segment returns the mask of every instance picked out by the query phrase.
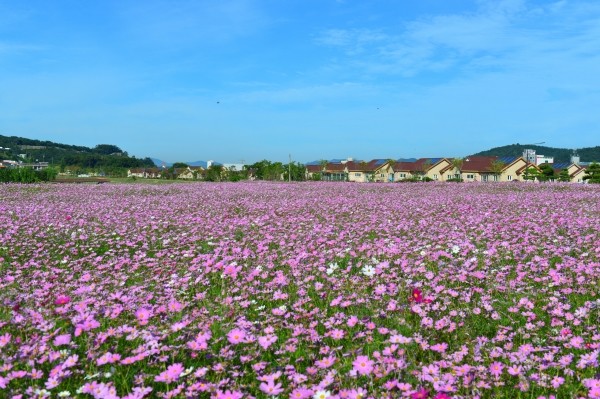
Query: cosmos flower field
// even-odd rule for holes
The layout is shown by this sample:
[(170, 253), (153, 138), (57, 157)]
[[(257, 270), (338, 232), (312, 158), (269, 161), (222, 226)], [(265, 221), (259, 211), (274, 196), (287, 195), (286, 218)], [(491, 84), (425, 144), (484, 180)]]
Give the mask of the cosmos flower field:
[(0, 185), (0, 398), (50, 397), (113, 398), (316, 398), (600, 398), (600, 188), (593, 185), (533, 184), (421, 184), (251, 183), (228, 184)]

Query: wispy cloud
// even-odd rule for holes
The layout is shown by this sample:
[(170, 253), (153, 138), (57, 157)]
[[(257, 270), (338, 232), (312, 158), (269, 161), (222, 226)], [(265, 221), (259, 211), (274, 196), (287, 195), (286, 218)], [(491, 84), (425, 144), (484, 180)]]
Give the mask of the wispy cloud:
[[(530, 4), (522, 0), (505, 0), (501, 1), (481, 1), (477, 10), (471, 13), (428, 16), (407, 22), (400, 26), (388, 26), (378, 30), (356, 29), (331, 29), (323, 31), (316, 41), (320, 45), (341, 49), (349, 64), (365, 72), (410, 76), (435, 71), (446, 71), (456, 67), (462, 70), (483, 70), (491, 68), (508, 67), (523, 59), (532, 59), (532, 54), (567, 50), (567, 55), (589, 57), (595, 52), (600, 42), (600, 8), (596, 3), (584, 2), (573, 4), (560, 1), (539, 6)], [(571, 24), (576, 19), (578, 24)]]
[(226, 42), (255, 32), (267, 23), (267, 19), (257, 4), (252, 0), (195, 1), (187, 0), (168, 1), (164, 0), (150, 0), (145, 2), (131, 1), (119, 6), (119, 12), (126, 29), (138, 40), (147, 42), (159, 46), (188, 46), (192, 44), (217, 44)]

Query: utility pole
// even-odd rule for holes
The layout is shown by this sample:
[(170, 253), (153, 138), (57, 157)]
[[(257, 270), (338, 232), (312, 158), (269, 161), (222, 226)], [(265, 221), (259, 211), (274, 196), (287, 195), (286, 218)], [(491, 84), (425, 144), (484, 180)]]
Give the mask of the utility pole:
[(288, 172), (288, 182), (291, 182), (291, 154), (289, 154)]

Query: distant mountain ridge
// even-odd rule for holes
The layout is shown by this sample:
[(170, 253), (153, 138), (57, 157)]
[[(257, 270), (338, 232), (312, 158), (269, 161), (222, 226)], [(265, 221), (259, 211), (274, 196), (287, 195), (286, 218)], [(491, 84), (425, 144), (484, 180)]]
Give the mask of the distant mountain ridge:
[[(532, 149), (536, 151), (536, 154), (541, 155), (554, 157), (554, 163), (560, 163), (564, 162), (569, 163), (574, 150), (565, 148), (558, 148), (536, 145), (524, 145), (517, 143), (518, 144), (513, 144), (494, 148), (469, 155), (470, 156), (497, 156), (501, 157), (512, 156), (522, 156), (525, 149)], [(579, 156), (581, 161), (584, 162), (600, 161), (600, 146), (593, 147), (579, 148), (575, 150)]]
[(45, 162), (63, 169), (67, 167), (72, 168), (84, 168), (103, 169), (106, 173), (110, 173), (127, 168), (149, 166), (153, 164), (149, 158), (141, 159), (134, 156), (129, 156), (127, 152), (112, 144), (99, 144), (92, 148), (84, 146), (80, 146), (57, 143), (51, 141), (31, 139), (21, 137), (0, 135), (0, 159), (9, 159), (26, 162)]

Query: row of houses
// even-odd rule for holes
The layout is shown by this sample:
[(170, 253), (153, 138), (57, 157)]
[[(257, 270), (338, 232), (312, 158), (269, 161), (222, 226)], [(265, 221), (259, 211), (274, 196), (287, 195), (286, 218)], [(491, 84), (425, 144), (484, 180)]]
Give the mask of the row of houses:
[[(464, 159), (440, 158), (422, 158), (411, 162), (380, 159), (376, 159), (366, 162), (351, 159), (316, 163), (306, 165), (305, 178), (309, 180), (318, 179), (328, 181), (370, 182), (391, 182), (417, 180), (446, 181), (459, 180), (469, 182), (479, 181), (483, 182), (496, 181), (503, 182), (532, 180), (536, 174), (542, 173), (543, 164), (537, 165), (522, 157), (472, 156)], [(205, 168), (198, 166), (190, 166), (183, 168), (164, 168), (152, 167), (128, 169), (128, 177), (145, 178), (173, 178), (185, 180), (203, 180), (208, 172)], [(566, 169), (569, 181), (573, 182), (582, 183), (586, 167), (576, 160), (570, 163), (551, 164), (557, 175)], [(238, 168), (223, 168), (234, 172)], [(253, 171), (249, 169), (249, 179)]]
[[(327, 162), (306, 165), (306, 179), (313, 179), (317, 178), (328, 181), (372, 182), (390, 182), (416, 180), (449, 181), (458, 180), (469, 182), (479, 181), (483, 182), (492, 181), (504, 182), (530, 180), (533, 172), (541, 173), (540, 167), (527, 161), (522, 157), (474, 156), (459, 160), (448, 158), (422, 158), (412, 162), (400, 162), (392, 160), (377, 159), (367, 162), (348, 159), (344, 161)], [(574, 163), (553, 166), (558, 173), (566, 169), (571, 182), (584, 182), (585, 166)]]
[(44, 162), (26, 163), (17, 161), (9, 160), (2, 160), (0, 163), (0, 169), (5, 168), (30, 168), (36, 170), (41, 170), (45, 169), (49, 167), (49, 162)]
[(146, 178), (156, 179), (161, 178), (174, 178), (187, 180), (202, 179), (205, 173), (205, 168), (198, 166), (190, 166), (183, 168), (160, 168), (156, 167), (136, 168), (128, 169), (127, 177)]

